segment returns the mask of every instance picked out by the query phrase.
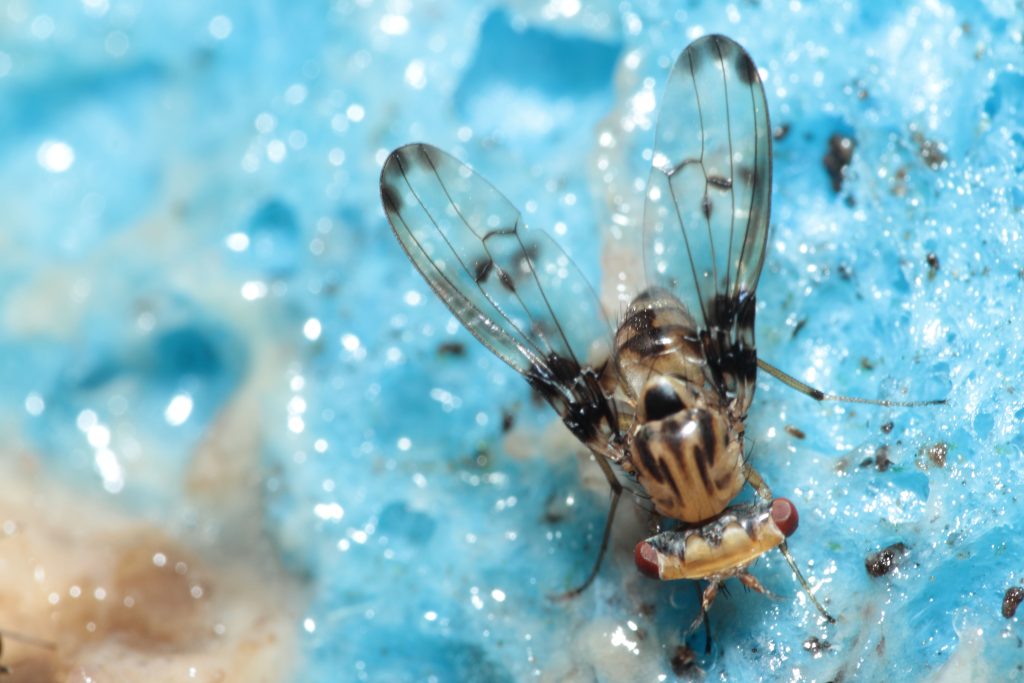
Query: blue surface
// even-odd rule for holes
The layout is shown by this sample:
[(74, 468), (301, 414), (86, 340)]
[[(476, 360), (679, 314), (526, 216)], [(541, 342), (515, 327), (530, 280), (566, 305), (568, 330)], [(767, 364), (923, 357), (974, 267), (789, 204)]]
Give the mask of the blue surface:
[[(755, 461), (773, 488), (799, 506), (802, 524), (790, 547), (840, 623), (823, 626), (776, 555), (753, 570), (780, 601), (734, 589), (712, 609), (713, 652), (703, 657), (701, 635), (690, 641), (710, 678), (741, 680), (1004, 680), (1020, 677), (1022, 624), (999, 615), (1003, 591), (1024, 579), (1021, 494), (1024, 323), (1020, 308), (1024, 268), (1024, 16), (1010, 2), (798, 3), (528, 3), (334, 4), (274, 2), (152, 3), (111, 2), (9, 4), (0, 31), (0, 190), (1, 405), (8, 425), (57, 472), (136, 510), (164, 507), (185, 497), (179, 478), (200, 438), (270, 351), (285, 357), (259, 429), (266, 475), (265, 527), (290, 570), (312, 585), (299, 630), (303, 653), (296, 680), (672, 680), (670, 659), (697, 607), (692, 585), (655, 585), (632, 570), (631, 549), (644, 530), (624, 522), (595, 586), (569, 604), (546, 598), (583, 578), (596, 548), (607, 497), (582, 485), (572, 444), (548, 428), (554, 417), (531, 402), (526, 384), (455, 325), (405, 259), (380, 210), (376, 178), (387, 151), (407, 141), (426, 140), (470, 162), (525, 211), (530, 225), (551, 231), (597, 284), (602, 251), (618, 233), (612, 210), (635, 220), (656, 107), (670, 60), (694, 37), (725, 32), (745, 46), (763, 72), (773, 124), (789, 130), (776, 144), (772, 234), (759, 292), (757, 331), (761, 356), (826, 391), (871, 397), (950, 399), (944, 407), (900, 410), (813, 402), (764, 376), (747, 427)], [(140, 447), (121, 475), (100, 472), (80, 422), (83, 410)], [(853, 136), (857, 147), (840, 191), (835, 193), (821, 162), (833, 133)], [(865, 555), (899, 540), (912, 550), (898, 572), (874, 579), (864, 571)], [(165, 407), (178, 395), (190, 396), (193, 408), (181, 424), (169, 424)], [(919, 449), (948, 443), (946, 466), (933, 466)], [(885, 444), (893, 464), (887, 471), (861, 464)], [(813, 636), (831, 645), (815, 655), (803, 646)], [(439, 352), (441, 344), (464, 344), (464, 354)], [(501, 433), (504, 414), (516, 416), (511, 435)]]

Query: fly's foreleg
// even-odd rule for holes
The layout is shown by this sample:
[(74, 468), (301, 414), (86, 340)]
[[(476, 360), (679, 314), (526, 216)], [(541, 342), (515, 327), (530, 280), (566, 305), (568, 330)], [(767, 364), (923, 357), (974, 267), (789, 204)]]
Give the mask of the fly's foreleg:
[(760, 498), (768, 503), (773, 500), (773, 495), (770, 488), (758, 472), (750, 464), (744, 464), (744, 475), (747, 481), (752, 487)]
[[(783, 505), (775, 505), (773, 495), (770, 488), (758, 472), (748, 464), (743, 468), (747, 480), (754, 489), (758, 496), (767, 502), (773, 502), (773, 517), (781, 527), (788, 523), (792, 525), (791, 530), (795, 530), (796, 522), (795, 509), (790, 502), (780, 498)], [(784, 541), (777, 547), (796, 577), (805, 593), (824, 618), (830, 623), (835, 623), (835, 619), (819, 602), (812, 591), (811, 587), (799, 569), (788, 548), (788, 543)], [(740, 577), (744, 584), (760, 592), (766, 592), (763, 588), (759, 589)], [(786, 517), (793, 516), (789, 520), (775, 517), (780, 514)], [(793, 531), (784, 531), (788, 537)], [(757, 580), (750, 577), (755, 583)]]

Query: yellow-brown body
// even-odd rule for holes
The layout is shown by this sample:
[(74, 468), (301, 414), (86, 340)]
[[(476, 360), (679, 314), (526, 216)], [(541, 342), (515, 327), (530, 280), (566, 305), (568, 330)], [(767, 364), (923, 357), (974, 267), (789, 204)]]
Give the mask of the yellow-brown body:
[(695, 321), (683, 304), (668, 291), (654, 288), (643, 293), (631, 304), (616, 335), (614, 364), (621, 393), (634, 398), (635, 409), (627, 440), (627, 458), (623, 465), (638, 480), (660, 514), (694, 525), (718, 516), (738, 494), (746, 482), (743, 470), (743, 416), (734, 414), (735, 400), (727, 402), (714, 386)]

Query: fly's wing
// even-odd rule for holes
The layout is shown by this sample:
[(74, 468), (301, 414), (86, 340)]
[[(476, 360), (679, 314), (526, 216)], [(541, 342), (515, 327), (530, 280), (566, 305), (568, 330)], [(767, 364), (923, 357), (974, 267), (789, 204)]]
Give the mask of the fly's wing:
[(477, 339), (521, 374), (550, 402), (578, 439), (603, 452), (617, 426), (613, 404), (599, 388), (599, 369), (609, 358), (611, 331), (593, 289), (568, 256), (543, 232), (525, 230), (519, 211), (497, 190), (473, 170), (445, 152), (426, 144), (410, 144), (391, 152), (384, 165), (380, 180), (382, 203), (389, 222), (411, 261), (450, 310)]
[(754, 333), (755, 291), (764, 258), (770, 211), (771, 169), (771, 137), (766, 98), (756, 67), (744, 49), (726, 36), (712, 35), (695, 40), (683, 51), (672, 69), (662, 102), (644, 213), (645, 268), (649, 282), (670, 290), (695, 315), (712, 382), (723, 396), (737, 399), (743, 413), (753, 396), (756, 373), (756, 353)]

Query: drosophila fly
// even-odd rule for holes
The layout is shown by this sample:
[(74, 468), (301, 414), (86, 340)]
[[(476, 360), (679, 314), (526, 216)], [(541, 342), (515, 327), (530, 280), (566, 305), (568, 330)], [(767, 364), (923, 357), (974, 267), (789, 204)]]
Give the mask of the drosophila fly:
[[(380, 183), (384, 212), (408, 256), (439, 297), (478, 340), (518, 372), (552, 405), (572, 433), (591, 451), (608, 480), (612, 495), (599, 553), (587, 579), (567, 596), (580, 592), (597, 576), (623, 486), (617, 471), (664, 517), (676, 520), (678, 526), (636, 544), (636, 565), (645, 573), (664, 579), (706, 579), (698, 626), (724, 580), (733, 576), (757, 591), (767, 592), (747, 569), (761, 555), (777, 547), (822, 615), (833, 620), (811, 591), (788, 550), (786, 539), (796, 528), (797, 511), (790, 501), (776, 497), (744, 455), (744, 426), (759, 368), (817, 400), (842, 399), (809, 387), (756, 357), (755, 292), (764, 259), (770, 209), (772, 135), (764, 91), (757, 69), (746, 51), (728, 37), (713, 35), (696, 40), (684, 50), (671, 70), (662, 103), (644, 206), (643, 249), (648, 288), (630, 303), (614, 335), (595, 293), (571, 259), (543, 232), (526, 230), (520, 213), (502, 194), (468, 166), (429, 144), (410, 144), (391, 152), (383, 167)], [(756, 503), (730, 505), (748, 483), (757, 495)], [(862, 401), (887, 405), (916, 404)]]

